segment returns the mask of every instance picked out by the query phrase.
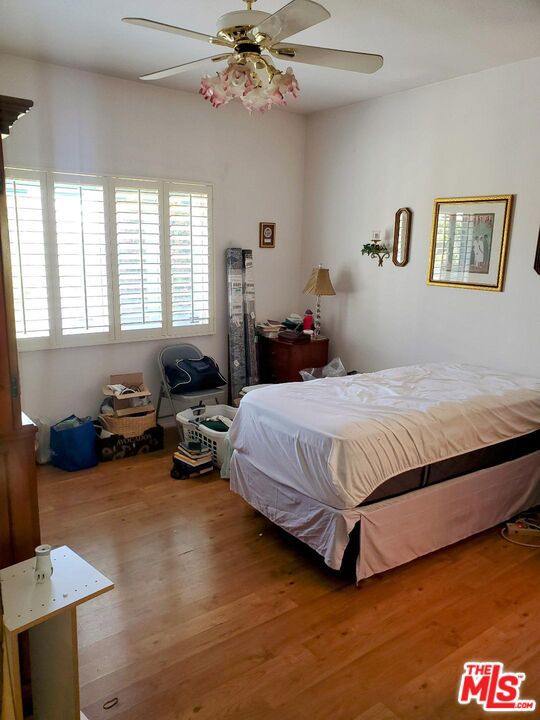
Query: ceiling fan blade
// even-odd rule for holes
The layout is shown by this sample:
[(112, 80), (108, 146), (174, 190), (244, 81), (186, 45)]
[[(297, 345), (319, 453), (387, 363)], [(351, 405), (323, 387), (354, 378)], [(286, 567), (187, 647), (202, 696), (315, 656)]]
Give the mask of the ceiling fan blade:
[(269, 48), (270, 52), (276, 57), (285, 60), (345, 70), (361, 73), (374, 73), (383, 66), (383, 59), (381, 55), (323, 48), (312, 46), (281, 43)]
[(312, 0), (293, 0), (265, 20), (257, 26), (251, 29), (249, 34), (258, 42), (264, 41), (265, 38), (269, 38), (275, 43), (330, 18), (330, 14), (323, 6)]
[(210, 62), (218, 62), (230, 57), (231, 53), (227, 53), (200, 59), (183, 64), (158, 71), (141, 76), (139, 79), (144, 80), (157, 80), (172, 76), (191, 70), (209, 63)]
[(122, 21), (130, 24), (175, 34), (221, 46), (230, 47), (229, 43), (217, 37), (182, 28), (172, 25), (143, 18), (131, 17), (123, 17)]

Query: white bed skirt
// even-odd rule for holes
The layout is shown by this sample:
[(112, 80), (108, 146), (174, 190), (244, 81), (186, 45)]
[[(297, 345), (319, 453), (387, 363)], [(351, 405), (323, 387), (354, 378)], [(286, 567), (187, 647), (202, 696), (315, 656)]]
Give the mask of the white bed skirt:
[(493, 526), (520, 512), (540, 503), (540, 450), (524, 457), (370, 505), (347, 510), (335, 509), (276, 482), (253, 466), (244, 455), (234, 452), (231, 463), (231, 489), (272, 521), (317, 551), (331, 568), (339, 570), (352, 528), (359, 522), (360, 542), (356, 568), (358, 581), (449, 545)]

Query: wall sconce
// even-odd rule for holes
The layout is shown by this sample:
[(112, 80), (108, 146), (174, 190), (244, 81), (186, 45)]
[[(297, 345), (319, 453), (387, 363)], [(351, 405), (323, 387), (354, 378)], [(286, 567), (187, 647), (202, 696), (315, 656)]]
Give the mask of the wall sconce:
[(390, 258), (390, 253), (385, 244), (381, 244), (381, 235), (380, 231), (373, 231), (371, 242), (364, 244), (361, 253), (363, 255), (367, 254), (369, 257), (378, 259), (378, 267), (382, 267), (384, 259)]

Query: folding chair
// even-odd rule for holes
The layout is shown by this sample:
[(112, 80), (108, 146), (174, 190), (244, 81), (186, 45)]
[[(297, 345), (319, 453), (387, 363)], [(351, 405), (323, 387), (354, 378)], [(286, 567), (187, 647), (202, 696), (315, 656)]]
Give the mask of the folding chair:
[[(162, 416), (163, 418), (174, 417), (181, 440), (183, 436), (181, 428), (176, 421), (176, 413), (199, 404), (227, 404), (228, 385), (201, 391), (189, 392), (181, 394), (172, 393), (165, 370), (165, 366), (172, 366), (179, 360), (185, 359), (194, 360), (201, 359), (204, 355), (197, 347), (191, 344), (183, 343), (167, 346), (161, 349), (158, 356), (158, 362), (161, 378), (161, 383), (156, 412), (156, 417), (159, 422), (162, 399), (167, 399), (171, 410), (170, 414)], [(174, 408), (177, 403), (177, 409)]]

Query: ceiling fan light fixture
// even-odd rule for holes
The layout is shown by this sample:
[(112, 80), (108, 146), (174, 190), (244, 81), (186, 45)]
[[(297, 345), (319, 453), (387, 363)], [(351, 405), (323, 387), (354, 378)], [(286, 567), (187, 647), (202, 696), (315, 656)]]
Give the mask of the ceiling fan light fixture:
[(378, 71), (383, 66), (383, 56), (375, 54), (287, 43), (288, 38), (328, 19), (331, 14), (315, 0), (292, 0), (272, 14), (251, 9), (256, 0), (244, 0), (247, 9), (232, 11), (223, 15), (218, 19), (216, 36), (145, 18), (127, 17), (122, 20), (133, 25), (174, 34), (227, 48), (228, 52), (184, 63), (140, 76), (141, 80), (161, 80), (193, 69), (211, 62), (227, 61), (227, 68), (213, 77), (206, 75), (202, 78), (199, 93), (216, 108), (238, 98), (249, 112), (263, 112), (275, 105), (286, 105), (288, 97), (298, 98), (299, 86), (291, 67), (284, 72), (275, 68), (271, 57), (305, 64), (369, 74)]
[[(207, 75), (203, 76), (199, 92), (203, 98), (209, 101), (214, 108), (218, 108), (235, 99), (241, 100), (242, 104), (250, 113), (254, 111), (263, 112), (275, 105), (281, 106), (286, 105), (286, 96), (290, 94), (295, 99), (299, 94), (299, 85), (290, 66), (285, 73), (278, 70), (265, 58), (258, 56), (250, 59), (234, 57), (229, 60), (226, 69), (218, 73), (213, 78)], [(263, 72), (259, 73), (261, 62), (263, 66)]]

